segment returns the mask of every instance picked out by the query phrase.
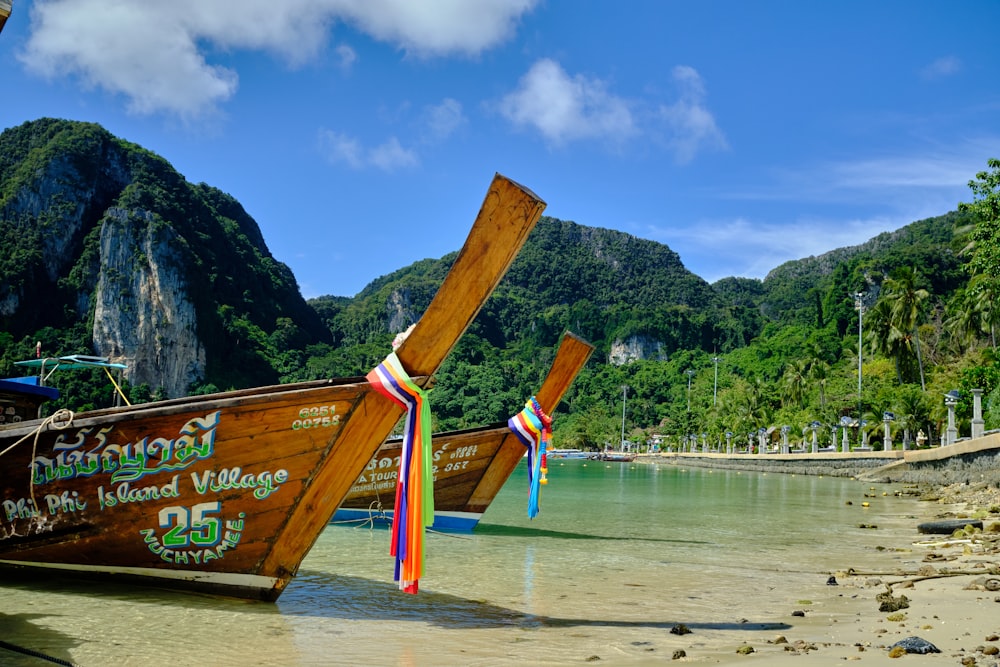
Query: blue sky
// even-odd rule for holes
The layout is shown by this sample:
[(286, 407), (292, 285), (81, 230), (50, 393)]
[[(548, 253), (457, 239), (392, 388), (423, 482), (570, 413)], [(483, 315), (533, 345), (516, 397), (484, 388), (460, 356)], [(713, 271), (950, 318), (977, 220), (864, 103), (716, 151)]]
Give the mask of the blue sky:
[(423, 258), (437, 258), (460, 247), (496, 171), (528, 186), (548, 202), (547, 215), (662, 242), (678, 253), (686, 267), (710, 282), (731, 275), (761, 278), (780, 263), (859, 243), (922, 218), (944, 214), (972, 196), (966, 183), (1000, 152), (1000, 59), (995, 48), (1000, 6), (995, 0), (794, 2), (780, 1), (383, 0), (16, 0), (0, 40), (0, 129), (45, 116), (90, 121), (163, 156), (192, 182), (204, 181), (235, 196), (259, 224), (272, 254), (291, 267), (305, 296), (354, 295), (371, 280)]

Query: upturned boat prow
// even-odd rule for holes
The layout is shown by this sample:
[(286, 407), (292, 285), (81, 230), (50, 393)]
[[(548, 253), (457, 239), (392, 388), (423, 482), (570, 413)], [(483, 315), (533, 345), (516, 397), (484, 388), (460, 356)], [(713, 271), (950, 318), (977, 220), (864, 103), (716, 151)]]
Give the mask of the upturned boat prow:
[[(434, 469), (434, 528), (439, 530), (468, 531), (474, 528), (524, 455), (525, 447), (510, 430), (506, 421), (482, 427), (433, 435)], [(343, 503), (334, 516), (334, 521), (345, 522), (372, 520), (390, 520), (394, 510), (394, 490), (401, 446), (397, 439), (383, 444), (350, 490)], [(552, 413), (594, 351), (594, 346), (570, 332), (565, 332), (550, 370), (535, 396), (544, 413)]]
[[(44, 420), (28, 413), (38, 403), (37, 389), (0, 428), (0, 568), (9, 572), (56, 570), (68, 574), (269, 601), (279, 598), (351, 486), (401, 416), (402, 409), (376, 392), (365, 378), (354, 377), (256, 388), (78, 413), (62, 411)], [(507, 271), (546, 206), (535, 194), (504, 177), (496, 174), (466, 242), (431, 305), (395, 353), (414, 383), (426, 385)], [(12, 402), (19, 389), (6, 382), (0, 389)]]
[(0, 0), (0, 32), (2, 32), (4, 26), (12, 11), (12, 4), (11, 0)]

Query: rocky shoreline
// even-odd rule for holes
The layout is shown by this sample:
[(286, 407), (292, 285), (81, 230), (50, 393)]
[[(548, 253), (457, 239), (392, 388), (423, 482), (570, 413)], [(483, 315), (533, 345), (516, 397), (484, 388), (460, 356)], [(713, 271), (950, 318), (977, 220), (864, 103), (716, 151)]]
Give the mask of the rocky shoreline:
[[(748, 660), (770, 665), (807, 662), (811, 665), (841, 665), (846, 661), (877, 665), (904, 664), (1000, 667), (1000, 485), (990, 482), (940, 484), (924, 483), (900, 486), (895, 495), (915, 496), (929, 504), (923, 518), (938, 523), (947, 520), (982, 522), (982, 528), (960, 527), (951, 534), (917, 534), (905, 541), (880, 547), (880, 566), (862, 571), (846, 563), (832, 574), (825, 587), (802, 592), (808, 598), (791, 615), (796, 617), (787, 633), (766, 639), (754, 638), (739, 646), (729, 647), (713, 662), (727, 665), (748, 664)], [(877, 495), (890, 494), (888, 488)]]

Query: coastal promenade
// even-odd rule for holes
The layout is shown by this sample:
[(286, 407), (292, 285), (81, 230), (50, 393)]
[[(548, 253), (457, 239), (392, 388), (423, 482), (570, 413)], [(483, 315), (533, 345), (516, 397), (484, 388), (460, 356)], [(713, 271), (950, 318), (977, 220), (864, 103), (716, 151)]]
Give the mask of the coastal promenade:
[(874, 482), (897, 482), (942, 485), (961, 483), (986, 483), (1000, 486), (1000, 433), (991, 433), (982, 437), (961, 440), (953, 444), (928, 449), (908, 450), (798, 453), (734, 454), (703, 452), (661, 453), (638, 455), (636, 463), (677, 465), (774, 473), (852, 477)]

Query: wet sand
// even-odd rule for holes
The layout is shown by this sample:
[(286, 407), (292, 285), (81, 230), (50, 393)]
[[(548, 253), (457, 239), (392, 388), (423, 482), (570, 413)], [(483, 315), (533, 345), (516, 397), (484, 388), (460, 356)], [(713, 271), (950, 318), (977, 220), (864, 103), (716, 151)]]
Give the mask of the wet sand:
[[(765, 639), (759, 632), (749, 636), (745, 644), (721, 648), (714, 656), (693, 651), (691, 656), (674, 655), (675, 664), (756, 664), (841, 665), (848, 661), (874, 665), (907, 664), (1000, 666), (1000, 489), (986, 485), (960, 485), (922, 489), (922, 500), (935, 505), (930, 511), (937, 519), (981, 519), (984, 531), (947, 535), (919, 534), (915, 526), (912, 540), (887, 546), (882, 553), (885, 565), (869, 571), (856, 570), (848, 563), (834, 575), (837, 584), (805, 591), (794, 613), (793, 628)], [(914, 636), (935, 646), (941, 652), (921, 654), (892, 651), (894, 643)]]

